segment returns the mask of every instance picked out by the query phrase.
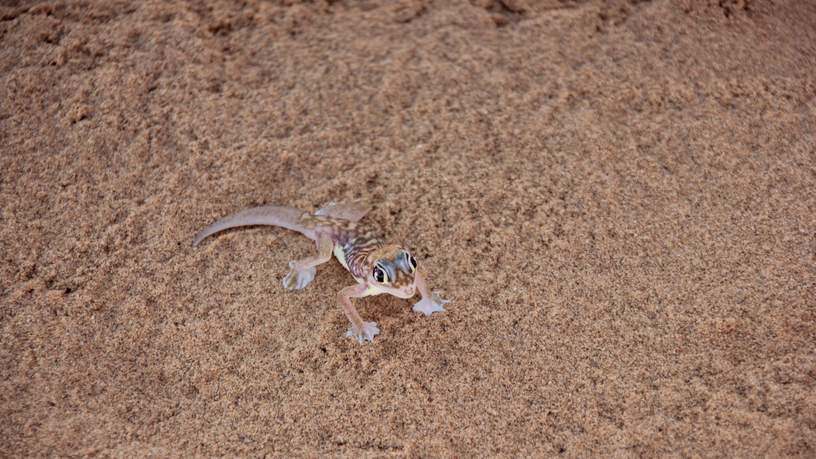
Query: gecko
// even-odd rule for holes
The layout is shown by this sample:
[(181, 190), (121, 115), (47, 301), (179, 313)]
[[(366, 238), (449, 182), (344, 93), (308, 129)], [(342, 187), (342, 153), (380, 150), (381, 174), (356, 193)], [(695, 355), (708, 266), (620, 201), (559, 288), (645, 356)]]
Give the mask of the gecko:
[(408, 299), (415, 296), (417, 290), (422, 298), (412, 306), (413, 311), (428, 316), (436, 312), (445, 312), (444, 304), (451, 302), (441, 298), (438, 292), (429, 290), (426, 276), (414, 256), (403, 245), (384, 242), (378, 230), (371, 224), (361, 224), (360, 220), (369, 212), (368, 206), (358, 201), (345, 203), (329, 203), (313, 213), (290, 207), (272, 205), (248, 208), (220, 219), (200, 231), (195, 235), (192, 245), (196, 246), (207, 237), (231, 228), (259, 225), (277, 226), (298, 232), (315, 242), (318, 254), (289, 262), (289, 272), (282, 280), (283, 287), (290, 290), (303, 289), (315, 279), (317, 266), (328, 262), (333, 255), (356, 280), (356, 284), (342, 289), (337, 294), (337, 301), (351, 324), (345, 336), (355, 339), (360, 343), (371, 342), (380, 332), (377, 322), (363, 321), (351, 300), (386, 293), (402, 299)]

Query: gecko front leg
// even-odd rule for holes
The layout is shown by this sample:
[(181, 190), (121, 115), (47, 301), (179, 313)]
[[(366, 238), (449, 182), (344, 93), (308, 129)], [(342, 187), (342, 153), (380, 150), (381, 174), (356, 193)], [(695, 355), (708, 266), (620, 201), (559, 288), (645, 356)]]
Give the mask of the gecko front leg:
[(430, 292), (424, 278), (418, 270), (415, 274), (415, 284), (421, 295), (421, 300), (413, 305), (413, 311), (421, 313), (428, 316), (435, 312), (444, 312), (445, 310), (443, 306), (451, 301), (442, 299), (437, 292)]
[(345, 336), (356, 339), (360, 344), (366, 341), (373, 341), (374, 337), (379, 334), (379, 329), (376, 322), (364, 322), (351, 302), (351, 298), (359, 298), (365, 296), (368, 288), (367, 283), (361, 283), (356, 285), (344, 288), (338, 294), (338, 300), (351, 324), (351, 325)]
[(325, 263), (331, 259), (333, 247), (333, 242), (328, 237), (324, 237), (317, 240), (318, 255), (295, 261), (290, 261), (289, 266), (290, 270), (282, 282), (285, 289), (303, 289), (313, 280), (316, 274), (316, 266)]

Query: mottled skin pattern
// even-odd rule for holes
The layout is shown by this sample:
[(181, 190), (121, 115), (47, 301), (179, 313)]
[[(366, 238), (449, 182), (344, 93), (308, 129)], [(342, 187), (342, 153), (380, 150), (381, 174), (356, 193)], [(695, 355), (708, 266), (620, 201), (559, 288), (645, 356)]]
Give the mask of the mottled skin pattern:
[(367, 227), (356, 222), (343, 219), (305, 213), (300, 220), (301, 224), (307, 228), (311, 228), (320, 236), (325, 236), (332, 240), (333, 244), (342, 248), (344, 258), (338, 257), (338, 261), (357, 279), (365, 278), (368, 273), (368, 267), (366, 263), (366, 257), (373, 251), (382, 246), (380, 232), (371, 227)]
[(289, 262), (290, 271), (283, 279), (284, 287), (290, 289), (303, 289), (314, 279), (317, 265), (328, 262), (333, 254), (355, 279), (358, 284), (342, 289), (337, 295), (337, 300), (351, 323), (350, 330), (345, 334), (361, 342), (372, 341), (379, 332), (376, 322), (363, 322), (350, 299), (385, 293), (402, 298), (411, 298), (418, 289), (422, 299), (413, 305), (413, 311), (427, 315), (444, 311), (443, 305), (450, 302), (429, 291), (425, 279), (416, 261), (407, 249), (399, 245), (383, 243), (379, 233), (373, 227), (359, 224), (359, 220), (368, 212), (367, 207), (359, 203), (336, 204), (332, 203), (313, 213), (286, 207), (266, 206), (247, 209), (219, 220), (198, 233), (193, 242), (194, 247), (208, 236), (229, 228), (252, 225), (276, 225), (300, 232), (316, 242), (318, 255)]

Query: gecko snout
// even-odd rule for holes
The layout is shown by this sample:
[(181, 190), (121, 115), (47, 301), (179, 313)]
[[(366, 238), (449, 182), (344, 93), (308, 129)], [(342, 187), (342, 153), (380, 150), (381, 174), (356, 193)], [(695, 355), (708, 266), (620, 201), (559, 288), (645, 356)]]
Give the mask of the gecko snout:
[(412, 284), (401, 289), (405, 296), (405, 298), (409, 298), (414, 296), (415, 292), (415, 285)]
[(411, 284), (399, 286), (393, 286), (391, 290), (391, 294), (400, 298), (406, 299), (414, 296), (415, 292), (415, 285)]

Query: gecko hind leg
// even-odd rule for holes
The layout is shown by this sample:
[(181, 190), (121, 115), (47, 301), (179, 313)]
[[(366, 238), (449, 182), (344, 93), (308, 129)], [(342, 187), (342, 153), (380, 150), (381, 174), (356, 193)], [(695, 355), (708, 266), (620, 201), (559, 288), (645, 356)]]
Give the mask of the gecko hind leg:
[(318, 254), (314, 256), (295, 261), (289, 261), (290, 272), (281, 280), (285, 289), (302, 289), (312, 282), (316, 274), (316, 267), (330, 260), (332, 255), (333, 244), (331, 240), (327, 238), (317, 240)]

